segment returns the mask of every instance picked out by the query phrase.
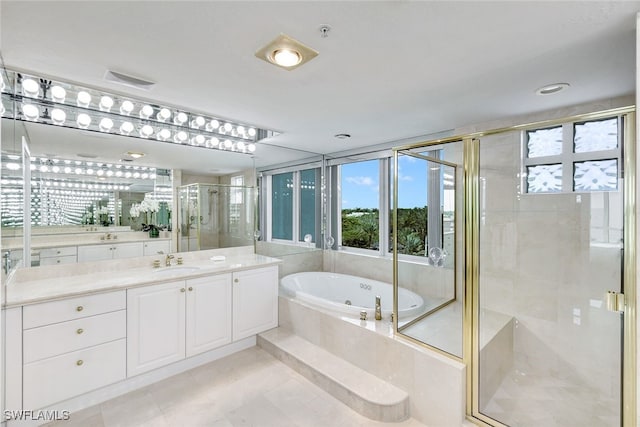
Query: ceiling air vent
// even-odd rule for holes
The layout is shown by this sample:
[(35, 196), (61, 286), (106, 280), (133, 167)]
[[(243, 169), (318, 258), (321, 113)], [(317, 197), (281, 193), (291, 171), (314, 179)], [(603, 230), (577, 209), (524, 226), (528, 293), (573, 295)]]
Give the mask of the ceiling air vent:
[(151, 90), (155, 85), (155, 83), (131, 76), (114, 71), (110, 70), (107, 70), (104, 77), (106, 81), (117, 83), (126, 86), (147, 91)]

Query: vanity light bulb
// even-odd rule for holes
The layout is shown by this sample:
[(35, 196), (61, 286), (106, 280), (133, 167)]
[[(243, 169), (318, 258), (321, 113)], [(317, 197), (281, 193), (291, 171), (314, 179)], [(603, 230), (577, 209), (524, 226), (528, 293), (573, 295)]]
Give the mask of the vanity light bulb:
[(94, 173), (94, 170), (90, 168), (89, 167), (86, 171), (86, 174), (91, 175)]
[(141, 118), (146, 119), (148, 119), (153, 113), (153, 108), (149, 105), (144, 105), (141, 109), (139, 114)]
[(209, 122), (206, 127), (207, 131), (216, 131), (220, 125), (218, 121), (214, 119)]
[(96, 174), (99, 176), (103, 176), (104, 175), (104, 171), (101, 169), (99, 169)]
[(248, 131), (249, 136), (253, 137), (254, 136), (256, 135), (256, 129), (254, 128), (249, 128)]
[(148, 179), (149, 176), (148, 173), (143, 173), (141, 176), (142, 179)]
[(88, 114), (82, 113), (78, 115), (76, 120), (78, 127), (84, 129), (88, 128), (91, 123), (91, 118)]
[(120, 133), (123, 135), (128, 135), (133, 131), (134, 127), (132, 123), (130, 122), (123, 122), (121, 126), (120, 127)]
[(70, 174), (72, 170), (70, 167), (66, 167), (65, 166), (64, 171), (66, 174)]
[(157, 175), (154, 173), (153, 173), (149, 175), (149, 178), (152, 179), (156, 179)]
[(51, 172), (58, 173), (60, 170), (61, 169), (57, 166), (53, 166), (51, 170), (53, 171)]
[(205, 120), (203, 117), (199, 116), (197, 117), (191, 121), (191, 127), (197, 129), (205, 125)]
[(256, 149), (256, 145), (252, 143), (250, 144), (249, 144), (247, 148), (249, 152), (254, 153)]
[(109, 132), (112, 128), (114, 126), (114, 122), (111, 119), (107, 118), (102, 118), (99, 124), (99, 127), (100, 131), (105, 132)]
[(138, 178), (140, 177), (140, 173), (139, 172), (135, 172), (134, 174), (133, 172), (133, 178)]
[(54, 108), (51, 112), (51, 119), (53, 124), (58, 125), (63, 125), (66, 119), (66, 114), (63, 110), (56, 108)]
[(11, 162), (12, 163), (6, 163), (6, 168), (10, 170), (19, 170), (20, 168), (20, 164)]
[(126, 172), (125, 174), (125, 178), (130, 178), (132, 175), (132, 173), (130, 172)]
[(115, 176), (117, 177), (121, 177), (123, 174), (123, 172), (119, 170), (117, 172), (116, 170)]
[(22, 90), (24, 95), (30, 97), (37, 97), (39, 93), (39, 87), (38, 83), (34, 80), (29, 78), (22, 80)]
[(107, 176), (110, 177), (114, 175), (114, 172), (112, 170), (108, 170), (106, 173)]
[(51, 95), (52, 101), (56, 102), (57, 103), (64, 103), (66, 96), (66, 91), (63, 87), (59, 86), (56, 85), (51, 88)]
[(41, 173), (42, 172), (44, 173), (48, 172), (49, 169), (48, 168), (46, 165), (42, 165), (39, 169)]
[(140, 130), (140, 136), (144, 138), (147, 138), (153, 134), (153, 127), (149, 125), (144, 125)]
[(244, 151), (246, 147), (244, 143), (245, 142), (239, 141), (238, 141), (236, 146), (238, 150)]
[(198, 135), (194, 138), (194, 142), (198, 145), (204, 145), (205, 141), (205, 137), (202, 135)]
[(171, 136), (171, 131), (167, 129), (161, 129), (157, 134), (157, 139), (164, 141), (170, 138)]
[(236, 129), (238, 134), (244, 135), (246, 130), (245, 129), (243, 126), (238, 126)]
[(124, 115), (128, 115), (132, 112), (134, 108), (134, 104), (130, 101), (127, 100), (123, 101), (120, 107), (120, 113)]
[(188, 117), (185, 113), (181, 112), (177, 114), (174, 119), (174, 123), (178, 125), (183, 125), (188, 119)]
[(183, 131), (179, 131), (174, 137), (174, 141), (178, 143), (184, 143), (188, 138), (188, 137), (187, 133)]
[(228, 139), (224, 141), (224, 144), (225, 148), (229, 149), (230, 148), (234, 145), (233, 144), (231, 140)]
[(171, 116), (171, 112), (170, 110), (166, 108), (163, 108), (158, 112), (157, 117), (156, 115), (158, 121), (164, 122), (170, 118)]
[(39, 109), (36, 105), (30, 104), (23, 104), (22, 107), (22, 111), (25, 118), (26, 119), (31, 121), (35, 121), (38, 119), (39, 115)]
[(229, 123), (225, 123), (224, 125), (224, 129), (226, 132), (230, 132), (233, 128), (233, 126)]
[(215, 137), (212, 137), (209, 142), (212, 147), (217, 147), (219, 144), (219, 139)]
[(88, 108), (91, 102), (91, 96), (88, 92), (84, 91), (80, 91), (77, 95), (77, 105), (81, 107)]
[(75, 168), (75, 174), (82, 174), (82, 169), (80, 168)]
[(112, 98), (108, 96), (102, 96), (100, 100), (99, 107), (100, 110), (109, 112), (110, 110), (113, 106), (114, 102)]

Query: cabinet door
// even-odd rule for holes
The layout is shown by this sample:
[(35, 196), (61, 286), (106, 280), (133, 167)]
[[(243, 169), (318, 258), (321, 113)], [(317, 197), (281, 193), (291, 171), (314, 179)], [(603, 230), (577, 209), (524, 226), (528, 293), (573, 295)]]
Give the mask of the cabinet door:
[(163, 254), (170, 254), (170, 240), (163, 240), (161, 241), (150, 241), (144, 242), (143, 247), (143, 255), (145, 256)]
[(135, 257), (139, 257), (143, 256), (143, 248), (142, 242), (134, 242), (130, 243), (120, 243), (112, 245), (114, 249), (113, 250), (113, 259), (122, 259)]
[(104, 260), (108, 260), (113, 258), (113, 251), (112, 249), (113, 245), (107, 244), (102, 244), (98, 245), (94, 245), (78, 246), (78, 262), (87, 262)]
[(127, 291), (127, 376), (133, 376), (185, 358), (185, 281), (178, 281), (163, 284), (131, 289)]
[(187, 288), (186, 345), (186, 353), (187, 357), (213, 349), (231, 342), (231, 279), (231, 273), (201, 278), (186, 281)]
[(278, 326), (278, 266), (237, 272), (233, 274), (233, 341), (238, 340)]

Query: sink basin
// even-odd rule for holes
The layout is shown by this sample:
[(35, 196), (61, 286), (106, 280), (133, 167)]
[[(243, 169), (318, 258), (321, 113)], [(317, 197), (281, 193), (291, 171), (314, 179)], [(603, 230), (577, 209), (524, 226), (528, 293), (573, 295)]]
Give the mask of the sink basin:
[(176, 267), (172, 267), (162, 268), (154, 271), (153, 274), (159, 276), (169, 276), (181, 274), (191, 273), (199, 270), (201, 268), (197, 267), (180, 266)]

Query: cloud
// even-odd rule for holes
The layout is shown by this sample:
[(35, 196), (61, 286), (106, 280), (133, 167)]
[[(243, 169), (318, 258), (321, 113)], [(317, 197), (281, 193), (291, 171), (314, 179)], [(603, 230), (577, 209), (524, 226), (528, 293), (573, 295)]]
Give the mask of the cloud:
[(366, 176), (356, 176), (352, 177), (348, 177), (346, 178), (346, 182), (357, 185), (366, 186), (371, 186), (375, 185), (373, 178)]

